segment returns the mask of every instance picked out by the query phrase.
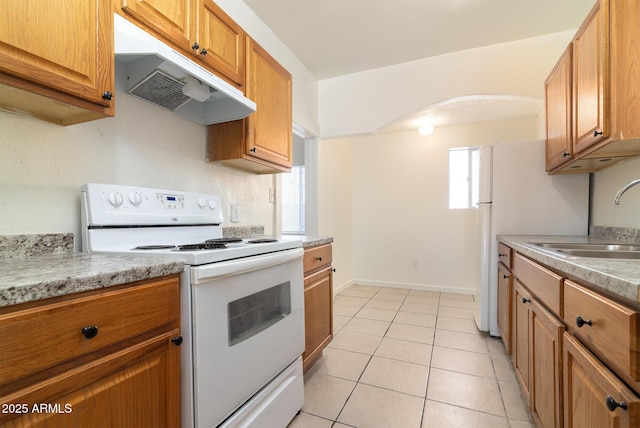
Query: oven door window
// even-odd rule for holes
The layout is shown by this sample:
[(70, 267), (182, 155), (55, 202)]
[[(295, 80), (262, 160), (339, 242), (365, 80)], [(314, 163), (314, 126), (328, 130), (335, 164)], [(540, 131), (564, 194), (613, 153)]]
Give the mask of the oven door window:
[(291, 313), (291, 292), (290, 282), (288, 281), (281, 284), (231, 302), (227, 304), (228, 327), (228, 338), (229, 346), (235, 345), (267, 329), (286, 317)]

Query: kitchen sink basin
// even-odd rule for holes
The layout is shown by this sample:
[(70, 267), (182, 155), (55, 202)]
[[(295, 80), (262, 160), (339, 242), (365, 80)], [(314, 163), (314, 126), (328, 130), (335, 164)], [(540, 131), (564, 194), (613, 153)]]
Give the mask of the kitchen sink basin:
[(535, 245), (550, 249), (569, 250), (588, 250), (590, 251), (594, 250), (607, 252), (611, 251), (615, 252), (622, 251), (640, 251), (640, 245), (622, 244), (607, 244), (585, 243), (536, 243)]
[(565, 257), (598, 258), (609, 259), (640, 260), (640, 245), (628, 244), (585, 243), (529, 243), (534, 247), (558, 255)]
[(564, 254), (576, 257), (596, 258), (619, 259), (623, 259), (640, 260), (640, 251), (631, 251), (601, 250), (591, 250), (569, 249), (558, 249), (557, 251)]

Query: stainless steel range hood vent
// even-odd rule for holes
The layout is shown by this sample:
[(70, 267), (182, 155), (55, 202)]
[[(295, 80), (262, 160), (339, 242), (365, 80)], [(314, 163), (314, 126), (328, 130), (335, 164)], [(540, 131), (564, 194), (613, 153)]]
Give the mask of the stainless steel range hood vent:
[(182, 91), (184, 84), (178, 80), (164, 73), (160, 70), (154, 70), (151, 75), (138, 83), (126, 92), (172, 111), (182, 106), (191, 100), (190, 96), (185, 95)]
[(126, 92), (132, 95), (169, 110), (197, 123), (205, 125), (225, 122), (244, 118), (256, 110), (256, 104), (245, 97), (239, 90), (115, 13), (114, 17), (115, 43), (115, 58), (117, 62), (124, 63), (126, 74)]

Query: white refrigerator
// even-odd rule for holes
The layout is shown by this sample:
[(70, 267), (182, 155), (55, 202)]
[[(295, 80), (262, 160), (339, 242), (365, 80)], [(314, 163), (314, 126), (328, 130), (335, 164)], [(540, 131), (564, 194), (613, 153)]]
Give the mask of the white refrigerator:
[(495, 336), (500, 335), (497, 325), (497, 235), (588, 235), (589, 194), (589, 175), (585, 173), (549, 176), (545, 170), (545, 141), (535, 141), (522, 143), (499, 143), (492, 146), (482, 146), (479, 150), (479, 200), (478, 205), (480, 226), (478, 271), (481, 275), (475, 286), (475, 318), (478, 328)]

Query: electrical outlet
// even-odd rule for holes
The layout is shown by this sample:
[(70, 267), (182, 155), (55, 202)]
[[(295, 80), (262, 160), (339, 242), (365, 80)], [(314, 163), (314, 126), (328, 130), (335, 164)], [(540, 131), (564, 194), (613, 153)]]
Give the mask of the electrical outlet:
[(275, 203), (275, 189), (271, 187), (269, 189), (269, 202), (271, 203)]

